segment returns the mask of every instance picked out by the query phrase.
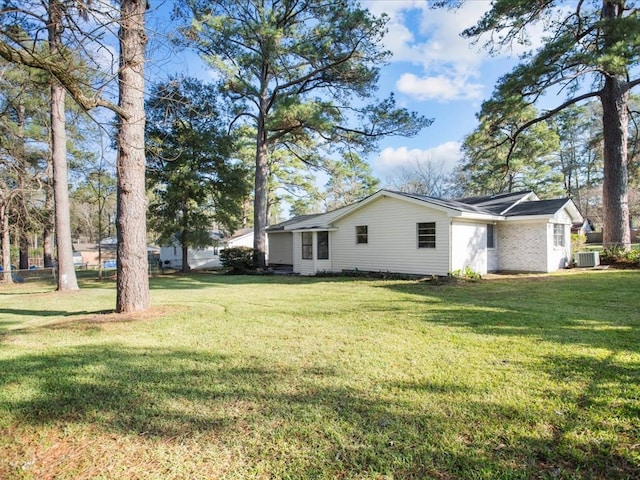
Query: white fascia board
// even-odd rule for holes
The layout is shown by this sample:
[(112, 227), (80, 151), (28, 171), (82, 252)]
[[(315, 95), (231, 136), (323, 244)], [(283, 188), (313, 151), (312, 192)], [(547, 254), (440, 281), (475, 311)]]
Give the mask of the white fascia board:
[(505, 218), (505, 221), (536, 221), (534, 220), (543, 221), (550, 221), (555, 219), (556, 214), (564, 209), (566, 209), (572, 222), (578, 222), (583, 221), (583, 218), (572, 200), (568, 200), (562, 207), (552, 214), (536, 215), (510, 216)]
[(533, 191), (529, 191), (524, 197), (517, 201), (501, 212), (503, 215), (507, 213), (517, 205), (527, 201), (535, 201), (539, 200), (539, 198)]
[(496, 221), (501, 221), (505, 219), (505, 217), (500, 215), (482, 214), (478, 213), (466, 212), (454, 212), (454, 214), (450, 214), (449, 217), (455, 217), (461, 219), (475, 220), (495, 222)]
[(573, 201), (574, 200), (569, 199), (563, 207), (567, 210), (571, 218), (574, 223), (584, 222), (584, 219), (577, 207)]
[(401, 200), (410, 203), (424, 207), (426, 206), (433, 209), (438, 211), (447, 213), (448, 216), (458, 216), (463, 213), (458, 210), (440, 205), (436, 203), (433, 203), (427, 200), (423, 200), (409, 197), (403, 195), (399, 195), (394, 192), (388, 191), (381, 191), (382, 195), (380, 196), (384, 196)]
[(342, 216), (346, 211), (350, 211), (358, 205), (358, 203), (349, 205), (333, 211), (317, 215), (309, 219), (304, 219), (300, 221), (284, 227), (283, 231), (293, 231), (306, 230), (310, 228), (316, 228), (322, 230), (328, 230), (330, 224), (334, 221), (336, 217)]
[(504, 222), (512, 222), (519, 221), (517, 222), (527, 221), (531, 222), (538, 221), (536, 222), (545, 221), (549, 221), (553, 219), (555, 215), (528, 215), (526, 216), (513, 216), (504, 218)]
[(310, 232), (331, 231), (337, 231), (338, 229), (334, 227), (326, 227), (317, 226), (313, 227), (305, 228), (304, 227), (291, 230), (288, 230), (293, 233)]
[[(329, 222), (325, 220), (326, 221), (306, 222), (302, 221), (285, 227), (283, 231), (287, 232), (298, 231), (306, 231), (315, 230), (317, 231), (322, 230), (326, 230), (330, 229)], [(316, 220), (323, 220), (317, 217), (316, 217)]]

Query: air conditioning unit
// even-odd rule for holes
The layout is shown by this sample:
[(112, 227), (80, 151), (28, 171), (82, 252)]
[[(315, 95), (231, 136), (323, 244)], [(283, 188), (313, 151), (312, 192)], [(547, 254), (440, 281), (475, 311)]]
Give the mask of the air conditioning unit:
[(580, 252), (576, 253), (575, 258), (576, 263), (577, 267), (594, 267), (600, 265), (599, 251), (593, 251), (591, 252)]

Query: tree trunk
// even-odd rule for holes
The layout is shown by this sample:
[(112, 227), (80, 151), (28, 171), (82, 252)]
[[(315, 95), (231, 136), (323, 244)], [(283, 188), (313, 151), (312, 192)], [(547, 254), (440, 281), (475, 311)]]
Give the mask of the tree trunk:
[[(64, 87), (52, 78), (50, 90), (51, 94), (50, 106), (51, 134), (51, 149), (55, 220), (55, 237), (58, 263), (57, 290), (62, 291), (79, 290), (73, 260), (73, 247), (71, 235), (70, 209), (68, 183), (68, 169), (67, 164), (65, 104), (66, 94)], [(52, 55), (58, 54), (60, 46), (61, 5), (55, 0), (49, 0), (49, 18), (48, 33), (49, 47)]]
[(181, 272), (184, 273), (189, 273), (190, 271), (190, 266), (188, 262), (188, 249), (189, 247), (183, 244), (182, 246), (181, 244), (181, 251), (182, 263)]
[(78, 286), (75, 269), (73, 262), (73, 246), (71, 234), (71, 229), (67, 163), (66, 154), (66, 144), (65, 101), (66, 93), (63, 87), (54, 81), (51, 86), (51, 138), (52, 150), (55, 227), (56, 232), (55, 237), (58, 264), (57, 287), (58, 291), (65, 291), (78, 290)]
[(29, 240), (28, 233), (24, 225), (19, 234), (19, 255), (18, 268), (21, 270), (28, 270), (29, 266)]
[(52, 220), (52, 215), (55, 207), (53, 203), (52, 190), (52, 180), (51, 165), (49, 165), (47, 169), (49, 173), (47, 174), (48, 179), (45, 194), (45, 202), (44, 206), (45, 212), (45, 216), (43, 228), (43, 264), (44, 268), (52, 268), (54, 265), (53, 261), (54, 255), (53, 253), (54, 249), (54, 226)]
[(145, 123), (144, 102), (144, 74), (145, 48), (147, 41), (144, 23), (147, 0), (121, 0), (120, 33), (119, 107), (127, 114), (120, 116), (117, 138), (118, 149), (117, 168), (118, 181), (117, 202), (117, 288), (116, 311), (122, 313), (146, 310), (149, 306), (149, 294), (146, 223), (147, 201), (145, 187), (145, 170), (146, 166), (144, 136)]
[[(183, 228), (181, 235), (181, 248), (182, 264), (181, 273), (190, 273), (190, 266), (188, 261), (189, 237), (187, 228)], [(187, 212), (183, 210), (183, 219), (186, 223)]]
[(266, 234), (268, 207), (267, 203), (268, 189), (268, 153), (267, 134), (265, 126), (267, 111), (267, 99), (265, 93), (261, 99), (260, 111), (257, 129), (255, 183), (254, 206), (254, 248), (256, 252), (256, 266), (260, 269), (266, 268)]
[(0, 206), (0, 233), (2, 256), (2, 274), (1, 278), (4, 283), (12, 283), (10, 253), (10, 245), (9, 222), (8, 206), (9, 202), (4, 200)]
[[(613, 72), (605, 75), (605, 81), (601, 96), (603, 125), (604, 160), (603, 173), (603, 244), (605, 248), (621, 248), (626, 250), (630, 249), (630, 232), (628, 194), (628, 148), (627, 144), (628, 136), (628, 106), (629, 92), (624, 73), (620, 72)], [(614, 1), (603, 1), (602, 18), (609, 21), (604, 28), (604, 43), (605, 51), (610, 51), (616, 48), (615, 42), (617, 38), (614, 31), (616, 25), (612, 20), (622, 16), (624, 6), (624, 2)]]
[(27, 191), (30, 187), (29, 182), (27, 178), (28, 172), (25, 143), (25, 127), (26, 129), (25, 106), (20, 98), (17, 108), (18, 138), (18, 149), (19, 177), (17, 181), (17, 190), (15, 210), (17, 221), (15, 227), (17, 227), (16, 234), (17, 235), (16, 242), (19, 248), (18, 269), (28, 269), (28, 225), (29, 213), (26, 199)]
[(603, 244), (605, 248), (619, 247), (628, 250), (630, 246), (630, 226), (629, 222), (627, 153), (628, 119), (628, 102), (629, 94), (625, 84), (621, 79), (614, 77), (606, 77), (602, 96), (604, 149), (603, 208), (604, 223), (603, 230)]

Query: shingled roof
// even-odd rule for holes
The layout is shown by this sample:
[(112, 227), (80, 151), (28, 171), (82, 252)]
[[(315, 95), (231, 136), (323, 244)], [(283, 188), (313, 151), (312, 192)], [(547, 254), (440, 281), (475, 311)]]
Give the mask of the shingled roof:
[(432, 204), (462, 212), (484, 214), (492, 214), (494, 213), (484, 208), (456, 200), (446, 200), (419, 194), (413, 194), (402, 192), (397, 192), (391, 192), (406, 197), (430, 203)]
[(524, 202), (518, 204), (514, 206), (503, 215), (507, 217), (524, 216), (553, 215), (567, 203), (568, 199), (563, 199), (543, 200)]
[[(323, 228), (329, 225), (334, 221), (377, 198), (387, 195), (406, 198), (414, 201), (423, 202), (437, 208), (458, 212), (469, 217), (503, 219), (514, 217), (541, 216), (551, 216), (566, 205), (570, 199), (540, 200), (533, 191), (524, 191), (487, 196), (466, 198), (454, 200), (446, 200), (419, 194), (387, 190), (380, 190), (374, 194), (346, 207), (323, 214), (304, 215), (298, 216), (270, 227), (266, 230), (273, 232), (294, 229), (308, 229)], [(575, 206), (571, 205), (578, 216), (579, 214)], [(314, 217), (319, 217), (316, 222)]]
[(305, 215), (299, 215), (274, 225), (270, 226), (266, 229), (269, 232), (284, 231), (287, 226), (321, 215), (322, 214), (309, 214)]

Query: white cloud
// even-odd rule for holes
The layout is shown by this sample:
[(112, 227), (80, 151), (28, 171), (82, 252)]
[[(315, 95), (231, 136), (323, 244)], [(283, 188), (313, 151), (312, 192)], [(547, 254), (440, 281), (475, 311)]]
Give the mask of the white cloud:
[(476, 77), (481, 62), (486, 55), (480, 54), (477, 47), (471, 45), (470, 41), (461, 37), (460, 33), (463, 29), (475, 24), (490, 5), (489, 1), (466, 2), (463, 7), (454, 12), (448, 9), (431, 9), (426, 1), (385, 1), (365, 2), (366, 6), (376, 15), (383, 13), (389, 15), (388, 33), (385, 37), (385, 47), (393, 53), (391, 61), (397, 65), (402, 62), (410, 63), (421, 68), (422, 73), (403, 73), (395, 85), (399, 91), (418, 101), (436, 99), (443, 101), (466, 99), (476, 99), (480, 97), (483, 86), (469, 80)]
[[(430, 9), (428, 1), (389, 0), (363, 2), (375, 16), (384, 13), (389, 16), (388, 33), (384, 39), (385, 47), (393, 53), (391, 61), (397, 65), (407, 62), (419, 67), (421, 71), (410, 73), (400, 73), (396, 86), (398, 90), (414, 99), (421, 101), (436, 99), (443, 101), (477, 99), (482, 96), (484, 88), (489, 86), (478, 83), (479, 72), (483, 62), (489, 60), (489, 53), (481, 47), (485, 38), (480, 38), (476, 45), (472, 40), (460, 36), (462, 31), (476, 24), (483, 14), (491, 8), (491, 0), (477, 0), (465, 2), (460, 8), (452, 10), (447, 8)], [(515, 44), (511, 50), (506, 50), (493, 58), (515, 57), (523, 52), (539, 45), (544, 32), (544, 25), (537, 25), (528, 31), (532, 44), (527, 46)]]
[[(376, 15), (385, 13), (389, 16), (388, 33), (385, 38), (385, 45), (393, 54), (392, 62), (409, 62), (422, 65), (425, 69), (457, 66), (453, 70), (467, 69), (470, 64), (477, 65), (487, 54), (482, 54), (476, 46), (471, 45), (471, 41), (460, 36), (464, 29), (475, 24), (480, 17), (490, 6), (490, 1), (477, 0), (472, 2), (466, 2), (460, 9), (453, 11), (445, 8), (439, 9), (430, 9), (426, 1), (386, 1), (366, 2), (367, 7)], [(408, 24), (414, 25), (413, 31), (409, 29)]]
[(404, 73), (396, 83), (396, 88), (403, 93), (419, 100), (436, 100), (440, 101), (461, 100), (476, 100), (482, 97), (483, 85), (476, 83), (471, 83), (465, 75), (461, 75), (456, 77), (441, 75), (430, 77), (424, 77), (420, 78), (413, 74), (409, 73)]
[(384, 13), (388, 15), (392, 18), (400, 12), (413, 9), (417, 9), (425, 11), (428, 10), (428, 4), (427, 0), (364, 0), (362, 3), (365, 7), (375, 15), (379, 16)]
[(394, 171), (404, 168), (410, 168), (422, 163), (432, 163), (437, 167), (442, 166), (444, 171), (451, 171), (462, 157), (460, 150), (461, 142), (450, 141), (429, 149), (409, 149), (405, 147), (395, 148), (385, 148), (373, 162), (373, 169), (382, 177), (392, 175)]

